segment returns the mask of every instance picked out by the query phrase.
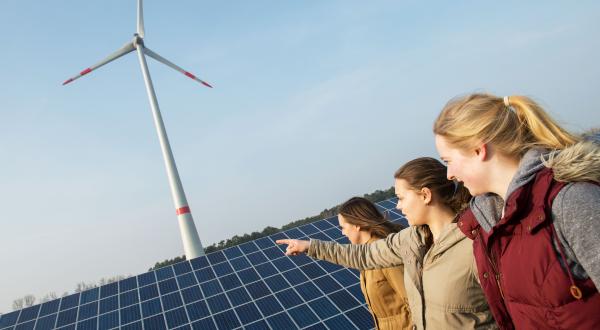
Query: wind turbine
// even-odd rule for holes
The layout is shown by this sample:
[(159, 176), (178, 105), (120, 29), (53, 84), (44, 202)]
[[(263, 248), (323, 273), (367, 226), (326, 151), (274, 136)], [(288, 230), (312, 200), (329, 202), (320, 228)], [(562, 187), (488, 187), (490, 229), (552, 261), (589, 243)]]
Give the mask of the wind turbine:
[(122, 47), (98, 63), (82, 71), (77, 75), (65, 81), (63, 86), (131, 52), (136, 51), (138, 56), (152, 112), (153, 117), (159, 140), (165, 164), (170, 186), (171, 192), (175, 207), (184, 248), (184, 252), (188, 260), (201, 256), (205, 254), (193, 220), (192, 216), (176, 166), (159, 108), (158, 103), (147, 65), (145, 55), (146, 55), (168, 66), (190, 78), (212, 89), (211, 85), (147, 48), (144, 43), (144, 28), (142, 0), (138, 0), (137, 5), (137, 30), (132, 41), (128, 42)]

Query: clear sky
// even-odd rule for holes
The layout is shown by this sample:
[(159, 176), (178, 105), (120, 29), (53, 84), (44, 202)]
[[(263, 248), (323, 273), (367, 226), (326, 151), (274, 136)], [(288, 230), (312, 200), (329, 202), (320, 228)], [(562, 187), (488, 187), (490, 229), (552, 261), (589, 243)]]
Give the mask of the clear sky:
[[(413, 1), (145, 1), (146, 46), (216, 86), (212, 91), (153, 61), (148, 60), (167, 130), (195, 222), (204, 245), (315, 214), (350, 197), (392, 186), (393, 172), (406, 161), (419, 156), (436, 156), (430, 126), (447, 99), (468, 92), (485, 91), (501, 95), (523, 94), (532, 96), (569, 129), (577, 130), (600, 125), (598, 94), (600, 83), (600, 4), (596, 1), (423, 2)], [(0, 312), (9, 312), (13, 299), (30, 293), (39, 297), (49, 292), (72, 292), (78, 281), (94, 282), (103, 277), (143, 273), (157, 261), (181, 255), (183, 250), (167, 179), (137, 58), (133, 53), (65, 87), (60, 83), (124, 45), (135, 31), (135, 0), (69, 1), (0, 0)]]

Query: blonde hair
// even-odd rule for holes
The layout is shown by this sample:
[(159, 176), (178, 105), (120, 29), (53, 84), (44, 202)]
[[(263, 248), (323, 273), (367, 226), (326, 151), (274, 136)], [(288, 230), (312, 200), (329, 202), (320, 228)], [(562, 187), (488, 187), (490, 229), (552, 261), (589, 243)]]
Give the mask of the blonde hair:
[(433, 129), (434, 133), (444, 137), (448, 143), (461, 149), (473, 148), (476, 143), (491, 143), (500, 153), (510, 156), (520, 157), (528, 150), (535, 147), (557, 150), (563, 149), (577, 142), (579, 138), (559, 126), (535, 101), (525, 96), (511, 96), (505, 99), (489, 94), (478, 93), (455, 98), (448, 102), (436, 120)]

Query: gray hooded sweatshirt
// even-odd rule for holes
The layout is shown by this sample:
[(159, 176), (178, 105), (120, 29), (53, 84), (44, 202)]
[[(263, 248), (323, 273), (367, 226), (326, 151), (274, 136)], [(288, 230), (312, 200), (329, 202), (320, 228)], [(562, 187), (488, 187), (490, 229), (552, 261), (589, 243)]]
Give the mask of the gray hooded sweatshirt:
[[(565, 249), (568, 264), (574, 276), (580, 279), (591, 278), (597, 288), (600, 288), (600, 186), (586, 181), (598, 181), (600, 177), (600, 146), (588, 140), (579, 143), (562, 151), (556, 157), (544, 149), (531, 149), (523, 156), (518, 169), (509, 186), (506, 196), (510, 196), (518, 188), (532, 181), (539, 170), (546, 166), (551, 167), (554, 171), (556, 180), (569, 182), (557, 195), (552, 206), (552, 216), (559, 240)], [(496, 194), (489, 193), (484, 195), (476, 196), (471, 200), (470, 207), (478, 222), (485, 231), (489, 232), (501, 219), (504, 207), (504, 200)], [(556, 245), (554, 250), (559, 253)]]

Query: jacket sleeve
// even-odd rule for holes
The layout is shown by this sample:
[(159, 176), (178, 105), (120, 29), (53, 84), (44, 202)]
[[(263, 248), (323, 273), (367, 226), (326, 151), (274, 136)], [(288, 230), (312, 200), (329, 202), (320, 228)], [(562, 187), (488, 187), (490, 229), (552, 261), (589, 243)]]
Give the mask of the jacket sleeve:
[[(573, 260), (582, 267), (585, 272), (592, 280), (596, 287), (600, 287), (600, 234), (600, 186), (586, 182), (570, 183), (562, 189), (556, 197), (552, 206), (552, 213), (559, 238), (564, 247), (568, 258)], [(574, 275), (583, 275), (579, 269), (576, 265), (573, 269)]]
[(311, 240), (309, 249), (307, 253), (310, 257), (327, 261), (347, 267), (361, 270), (370, 269), (378, 269), (403, 265), (403, 261), (401, 255), (401, 248), (404, 242), (409, 236), (408, 230), (405, 229), (398, 233), (391, 234), (385, 238), (369, 244), (342, 244), (331, 242), (316, 240)]

